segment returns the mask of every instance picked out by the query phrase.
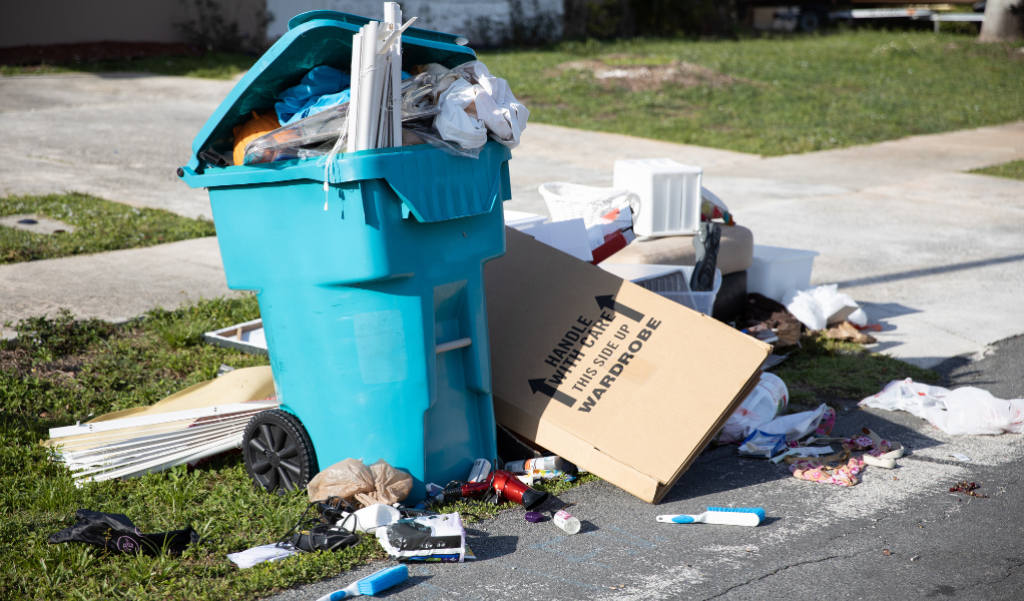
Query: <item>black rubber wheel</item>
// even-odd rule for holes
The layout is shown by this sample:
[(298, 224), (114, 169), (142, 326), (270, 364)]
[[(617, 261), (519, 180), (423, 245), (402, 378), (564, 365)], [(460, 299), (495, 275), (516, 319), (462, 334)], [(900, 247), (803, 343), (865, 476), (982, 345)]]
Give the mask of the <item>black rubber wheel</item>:
[(313, 446), (305, 429), (296, 417), (284, 411), (275, 409), (262, 412), (252, 418), (246, 428), (242, 444), (245, 464), (250, 477), (267, 491), (280, 493), (306, 487), (310, 479), (319, 471)]
[(798, 18), (798, 27), (801, 32), (808, 33), (812, 33), (823, 27), (825, 19), (824, 15), (820, 12), (816, 10), (810, 10), (806, 11), (801, 11)]

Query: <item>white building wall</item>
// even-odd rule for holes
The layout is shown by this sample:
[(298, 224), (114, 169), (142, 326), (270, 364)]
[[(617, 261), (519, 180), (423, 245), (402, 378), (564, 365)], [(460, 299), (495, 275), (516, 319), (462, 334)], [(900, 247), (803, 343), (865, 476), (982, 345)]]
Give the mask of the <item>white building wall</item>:
[[(492, 20), (492, 28), (507, 28), (511, 20), (511, 7), (516, 4), (520, 6), (524, 17), (532, 17), (538, 10), (554, 18), (558, 25), (555, 35), (560, 35), (561, 21), (564, 13), (563, 0), (513, 0), (514, 4), (504, 0), (485, 2), (477, 0), (408, 0), (400, 2), (404, 18), (419, 17), (413, 27), (461, 35), (468, 38), (471, 46), (484, 44), (494, 41), (485, 39), (487, 31), (479, 31), (477, 26), (482, 19)], [(275, 40), (287, 31), (287, 23), (294, 15), (313, 10), (332, 10), (359, 15), (378, 20), (383, 19), (383, 0), (267, 0), (267, 9), (276, 17), (267, 30), (268, 39)]]

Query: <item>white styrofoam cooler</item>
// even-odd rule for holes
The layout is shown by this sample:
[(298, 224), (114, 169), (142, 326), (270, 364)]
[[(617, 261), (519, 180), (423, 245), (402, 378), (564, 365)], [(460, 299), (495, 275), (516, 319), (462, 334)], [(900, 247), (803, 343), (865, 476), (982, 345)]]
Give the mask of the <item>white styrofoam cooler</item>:
[(645, 237), (656, 237), (694, 234), (700, 226), (702, 167), (684, 165), (667, 158), (663, 159), (647, 159), (617, 160), (614, 165), (613, 188), (627, 189), (639, 196), (639, 206), (634, 217), (634, 234)]
[(780, 303), (786, 292), (791, 289), (803, 290), (809, 288), (814, 257), (819, 256), (819, 252), (759, 245), (754, 245), (752, 265), (747, 271), (747, 293), (759, 293)]
[(604, 262), (597, 265), (602, 269), (625, 280), (628, 280), (640, 286), (696, 311), (711, 316), (714, 303), (721, 286), (722, 276), (720, 271), (716, 268), (713, 290), (704, 292), (690, 292), (689, 283), (694, 267), (690, 266), (620, 263), (608, 263)]

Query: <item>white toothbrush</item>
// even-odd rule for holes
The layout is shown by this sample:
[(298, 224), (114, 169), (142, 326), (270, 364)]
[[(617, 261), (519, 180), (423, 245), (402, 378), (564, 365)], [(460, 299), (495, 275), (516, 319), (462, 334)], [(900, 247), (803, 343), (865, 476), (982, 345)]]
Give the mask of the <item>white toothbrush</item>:
[(761, 508), (734, 508), (708, 507), (706, 512), (698, 515), (658, 515), (656, 521), (664, 523), (675, 523), (679, 524), (700, 523), (756, 527), (765, 517), (765, 511)]

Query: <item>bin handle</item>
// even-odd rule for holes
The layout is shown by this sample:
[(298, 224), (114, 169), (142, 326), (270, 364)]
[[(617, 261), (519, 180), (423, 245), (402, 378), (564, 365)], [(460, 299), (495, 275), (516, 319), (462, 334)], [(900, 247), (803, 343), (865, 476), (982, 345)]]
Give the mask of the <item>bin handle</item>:
[(470, 346), (472, 342), (471, 338), (466, 337), (436, 345), (436, 354), (441, 354), (450, 351)]

